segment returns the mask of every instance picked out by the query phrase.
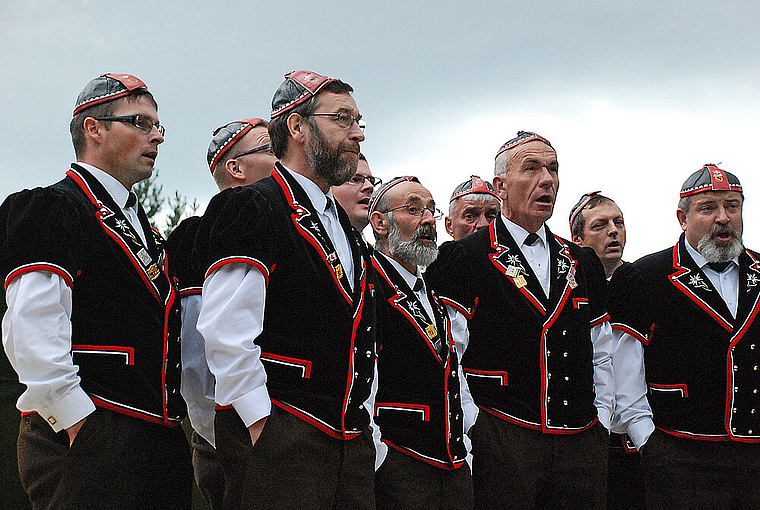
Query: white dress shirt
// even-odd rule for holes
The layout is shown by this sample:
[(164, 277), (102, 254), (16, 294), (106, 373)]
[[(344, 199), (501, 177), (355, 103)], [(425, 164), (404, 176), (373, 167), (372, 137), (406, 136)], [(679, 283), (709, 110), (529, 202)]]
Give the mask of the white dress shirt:
[(546, 297), (548, 297), (550, 290), (551, 271), (550, 270), (550, 251), (546, 236), (545, 224), (541, 226), (536, 233), (540, 239), (532, 245), (525, 244), (525, 240), (529, 234), (527, 230), (508, 219), (502, 214), (502, 219), (507, 229), (524, 255), (542, 287)]
[[(20, 380), (27, 387), (17, 402), (17, 408), (23, 412), (36, 411), (49, 423), (56, 432), (74, 425), (94, 411), (95, 406), (79, 384), (78, 367), (73, 364), (71, 353), (71, 329), (72, 293), (62, 277), (49, 271), (35, 271), (18, 276), (9, 284), (6, 294), (8, 309), (2, 322), (2, 338), (6, 353)], [(90, 165), (78, 162), (97, 179), (121, 208), (126, 204), (129, 192), (120, 182), (105, 172)], [(125, 211), (127, 218), (144, 240), (144, 233), (136, 215), (132, 217)]]
[[(202, 305), (196, 327), (205, 339), (208, 365), (216, 380), (215, 394), (216, 402), (221, 405), (233, 405), (247, 428), (271, 413), (271, 402), (266, 385), (267, 375), (260, 358), (261, 350), (254, 340), (262, 333), (266, 298), (266, 283), (263, 274), (256, 268), (248, 264), (232, 263), (223, 266), (211, 273), (204, 282)], [(334, 220), (340, 233), (331, 228), (326, 228), (349, 280), (353, 282), (353, 259), (350, 244), (335, 215)], [(284, 167), (302, 187), (317, 210), (324, 226), (325, 207), (328, 195), (332, 201), (331, 190), (326, 196), (317, 185), (307, 178)], [(335, 214), (335, 208), (331, 206), (332, 213)]]
[(738, 256), (730, 261), (728, 267), (723, 272), (719, 273), (707, 265), (708, 261), (695, 249), (685, 239), (686, 250), (700, 268), (710, 280), (713, 285), (718, 292), (730, 311), (733, 317), (736, 318), (738, 304), (739, 282), (739, 267)]

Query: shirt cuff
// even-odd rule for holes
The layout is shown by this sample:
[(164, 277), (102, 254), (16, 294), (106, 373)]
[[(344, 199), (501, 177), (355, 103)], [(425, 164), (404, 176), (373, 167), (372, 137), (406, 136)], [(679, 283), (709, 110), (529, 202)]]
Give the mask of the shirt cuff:
[(611, 427), (611, 415), (609, 411), (606, 407), (597, 407), (598, 418), (604, 427), (609, 431)]
[(627, 432), (629, 436), (639, 450), (643, 446), (654, 431), (655, 427), (651, 418), (647, 417), (642, 420), (629, 424)]
[(47, 407), (42, 407), (36, 410), (40, 416), (45, 419), (55, 432), (71, 427), (94, 412), (95, 406), (89, 396), (83, 391), (81, 387), (77, 386), (52, 405)]
[(232, 404), (247, 428), (261, 419), (271, 415), (271, 401), (266, 386), (261, 386), (235, 400)]

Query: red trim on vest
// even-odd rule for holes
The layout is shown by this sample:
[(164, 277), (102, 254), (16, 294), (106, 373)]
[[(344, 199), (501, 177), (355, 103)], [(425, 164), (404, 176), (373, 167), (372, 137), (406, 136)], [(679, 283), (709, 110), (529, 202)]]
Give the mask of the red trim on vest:
[(733, 330), (733, 327), (697, 296), (687, 287), (680, 282), (677, 278), (683, 274), (691, 270), (680, 265), (680, 241), (673, 249), (673, 266), (676, 271), (668, 277), (674, 285), (692, 301), (701, 308), (725, 329), (730, 332)]
[(312, 362), (308, 360), (299, 359), (275, 354), (262, 352), (260, 356), (262, 360), (268, 360), (271, 362), (282, 362), (282, 364), (290, 365), (299, 367), (303, 369), (303, 378), (308, 379), (310, 378), (311, 372)]
[(459, 303), (448, 298), (444, 297), (439, 297), (440, 301), (458, 311), (465, 317), (469, 320), (473, 318), (480, 297), (475, 297), (472, 308), (468, 309)]
[[(323, 423), (314, 419), (314, 418), (300, 410), (277, 400), (271, 399), (272, 403), (276, 405), (285, 411), (290, 413), (302, 420), (317, 428), (331, 437), (342, 440), (350, 440), (360, 436), (362, 431), (354, 432), (345, 431), (345, 425), (341, 434), (337, 432)], [(344, 412), (343, 419), (343, 426), (344, 424), (345, 414)]]
[(385, 439), (381, 439), (382, 442), (400, 452), (438, 468), (448, 470), (454, 470), (460, 468), (465, 463), (465, 459), (457, 460), (455, 461), (451, 460), (452, 464), (442, 462), (426, 457), (424, 457), (411, 450), (399, 446)]
[(475, 369), (461, 367), (465, 375), (472, 374), (476, 376), (494, 378), (500, 379), (502, 386), (508, 386), (508, 373), (505, 371), (495, 371)]
[[(134, 365), (134, 348), (132, 347), (107, 345), (90, 345), (72, 344), (71, 349), (74, 351), (90, 352), (88, 351), (108, 351), (113, 353), (127, 356), (127, 365)], [(95, 354), (99, 352), (91, 352)]]
[(605, 314), (605, 315), (597, 319), (590, 322), (590, 327), (593, 328), (602, 324), (610, 320), (610, 316), (609, 314)]
[(647, 383), (652, 388), (664, 391), (680, 391), (682, 398), (688, 398), (688, 391), (686, 383), (663, 384), (657, 383)]
[(21, 266), (10, 272), (6, 278), (4, 284), (4, 289), (7, 290), (12, 280), (24, 274), (39, 271), (48, 271), (58, 275), (61, 277), (69, 288), (73, 288), (73, 278), (65, 269), (55, 264), (43, 262), (39, 262)]
[(573, 307), (576, 309), (580, 309), (581, 304), (582, 305), (588, 305), (588, 298), (574, 298), (572, 299)]
[(631, 328), (626, 325), (618, 323), (612, 324), (612, 329), (615, 329), (621, 331), (630, 335), (645, 345), (648, 345), (651, 340), (637, 331)]
[[(153, 423), (159, 424), (171, 428), (180, 425), (180, 421), (170, 421), (167, 419), (157, 418), (156, 416), (140, 412), (107, 402), (88, 394), (90, 398), (96, 406), (111, 410), (116, 412), (137, 418)], [(165, 404), (164, 406), (164, 417), (166, 415)]]

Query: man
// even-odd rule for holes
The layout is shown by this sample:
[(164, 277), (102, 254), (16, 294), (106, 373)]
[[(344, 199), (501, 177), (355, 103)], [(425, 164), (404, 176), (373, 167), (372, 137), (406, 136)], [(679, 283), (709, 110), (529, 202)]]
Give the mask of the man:
[(461, 362), (475, 402), (482, 409), (470, 433), (473, 441), (473, 478), (476, 508), (604, 508), (606, 488), (607, 429), (612, 405), (612, 372), (609, 358), (611, 335), (603, 298), (605, 283), (602, 267), (592, 250), (580, 248), (553, 235), (545, 224), (552, 214), (559, 185), (557, 155), (549, 141), (535, 133), (520, 131), (517, 136), (503, 145), (496, 155), (494, 187), (502, 201), (502, 215), (488, 227), (459, 240), (442, 245), (437, 261), (427, 270), (433, 288), (444, 301), (468, 316), (469, 342)]
[(486, 227), (499, 215), (500, 207), (500, 201), (493, 186), (479, 177), (473, 175), (466, 181), (458, 185), (454, 190), (450, 199), (449, 208), (449, 214), (445, 219), (445, 228), (447, 232), (454, 240), (458, 240), (476, 231)]
[[(167, 239), (167, 250), (173, 258), (179, 282), (182, 310), (182, 376), (181, 393), (187, 403), (189, 419), (194, 430), (192, 438), (193, 450), (193, 467), (196, 481), (201, 493), (212, 509), (223, 508), (224, 484), (223, 470), (216, 453), (213, 424), (215, 413), (214, 386), (215, 382), (206, 362), (205, 341), (196, 328), (197, 320), (201, 305), (201, 292), (204, 274), (193, 266), (191, 256), (200, 217), (190, 217), (181, 222)], [(276, 160), (270, 146), (267, 122), (259, 118), (248, 118), (223, 125), (215, 130), (207, 152), (207, 159), (211, 173), (220, 190), (236, 186), (250, 184), (270, 174)]]
[(625, 401), (618, 400), (616, 412), (622, 431), (627, 431), (641, 452), (646, 480), (646, 508), (760, 508), (760, 490), (754, 481), (760, 472), (760, 369), (760, 323), (756, 318), (760, 303), (760, 255), (742, 247), (744, 190), (736, 176), (709, 163), (684, 181), (676, 214), (683, 232), (675, 246), (620, 267), (612, 278), (610, 299), (613, 326), (620, 337), (620, 346), (636, 354), (637, 339), (644, 345), (644, 366), (626, 363), (627, 377), (637, 385), (632, 385)]
[(464, 439), (477, 414), (477, 409), (470, 397), (459, 364), (454, 338), (461, 330), (453, 331), (452, 320), (465, 321), (459, 313), (453, 318), (424, 283), (419, 267), (431, 264), (437, 256), (436, 221), (441, 215), (429, 191), (420, 184), (417, 178), (408, 176), (394, 179), (374, 193), (370, 206), (370, 218), (376, 241), (373, 263), (376, 270), (378, 377), (374, 407), (382, 441), (377, 446), (381, 464), (375, 476), (377, 508), (453, 508), (470, 509), (474, 505), (470, 470), (465, 461), (468, 451)]
[(21, 382), (28, 387), (16, 403), (22, 414), (18, 446), (20, 476), (34, 508), (187, 508), (190, 504), (192, 473), (188, 444), (179, 424), (186, 412), (180, 393), (179, 297), (173, 283), (161, 236), (152, 228), (131, 187), (151, 175), (159, 146), (164, 140), (164, 128), (159, 124), (156, 101), (141, 80), (129, 74), (105, 74), (89, 82), (78, 96), (70, 129), (77, 159), (63, 180), (49, 187), (23, 191), (10, 196), (0, 208), (0, 263), (5, 281), (8, 310), (3, 322), (3, 344)]
[(615, 202), (596, 191), (582, 196), (576, 205), (571, 209), (569, 221), (572, 241), (581, 246), (592, 248), (600, 259), (605, 270), (605, 274), (608, 281), (612, 276), (613, 272), (622, 264), (622, 255), (626, 239), (626, 234), (623, 214)]
[(345, 183), (339, 186), (335, 186), (332, 190), (336, 200), (346, 212), (354, 228), (355, 228), (360, 234), (369, 223), (368, 214), (368, 206), (370, 198), (374, 189), (382, 183), (381, 179), (373, 176), (371, 172), (367, 161), (364, 155), (360, 153), (359, 160), (356, 173)]
[(238, 476), (227, 485), (242, 508), (264, 504), (287, 508), (374, 508), (373, 462), (374, 456), (368, 413), (363, 404), (371, 390), (374, 360), (374, 304), (367, 279), (369, 257), (365, 246), (352, 228), (343, 209), (335, 203), (330, 190), (355, 175), (363, 133), (358, 124), (361, 118), (349, 84), (305, 70), (289, 73), (273, 97), (269, 135), (278, 162), (270, 176), (251, 185), (223, 191), (212, 199), (199, 227), (196, 250), (206, 274), (203, 289), (203, 303), (197, 326), (205, 339), (209, 367), (216, 378), (216, 445), (227, 475)]
[[(581, 246), (592, 248), (600, 259), (604, 267), (607, 280), (611, 278), (615, 270), (623, 264), (622, 257), (626, 239), (626, 230), (622, 213), (615, 202), (596, 191), (583, 195), (571, 210), (569, 218), (570, 229), (573, 241)], [(645, 508), (643, 474), (640, 461), (640, 456), (630, 439), (624, 434), (614, 434), (610, 435), (610, 443), (608, 465), (608, 481), (607, 508), (617, 510), (627, 509), (632, 510)], [(624, 363), (637, 363), (641, 355), (628, 359), (614, 347), (611, 355), (613, 368), (619, 367)], [(616, 379), (626, 371), (614, 370), (616, 381), (615, 388), (626, 388), (626, 381)], [(616, 427), (614, 418), (611, 426)]]

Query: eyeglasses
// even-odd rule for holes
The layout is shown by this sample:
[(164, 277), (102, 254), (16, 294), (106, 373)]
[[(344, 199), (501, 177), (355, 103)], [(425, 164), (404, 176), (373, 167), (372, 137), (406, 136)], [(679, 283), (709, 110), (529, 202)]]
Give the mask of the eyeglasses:
[(154, 122), (147, 117), (139, 114), (133, 114), (135, 115), (123, 116), (116, 116), (94, 117), (95, 120), (104, 121), (113, 121), (129, 123), (138, 128), (146, 132), (150, 132), (154, 126), (163, 137), (165, 134), (165, 127), (158, 122)]
[(269, 154), (274, 154), (271, 148), (271, 144), (266, 144), (259, 146), (239, 154), (231, 159), (236, 159), (248, 155), (260, 152), (265, 151)]
[(426, 211), (430, 211), (434, 219), (438, 220), (443, 217), (443, 213), (440, 209), (436, 208), (425, 207), (421, 207), (411, 204), (405, 204), (400, 206), (381, 211), (382, 213), (386, 213), (394, 211), (400, 209), (405, 208), (410, 215), (417, 216), (423, 216)]
[(358, 173), (349, 179), (348, 183), (355, 185), (363, 186), (365, 180), (369, 182), (373, 187), (379, 186), (383, 182), (381, 178), (372, 176), (366, 176)]
[(354, 122), (356, 122), (361, 131), (364, 132), (366, 128), (366, 122), (360, 118), (356, 118), (350, 114), (343, 112), (337, 113), (311, 113), (304, 116), (322, 116), (331, 117), (335, 118), (337, 122), (341, 127), (346, 128), (350, 128)]

